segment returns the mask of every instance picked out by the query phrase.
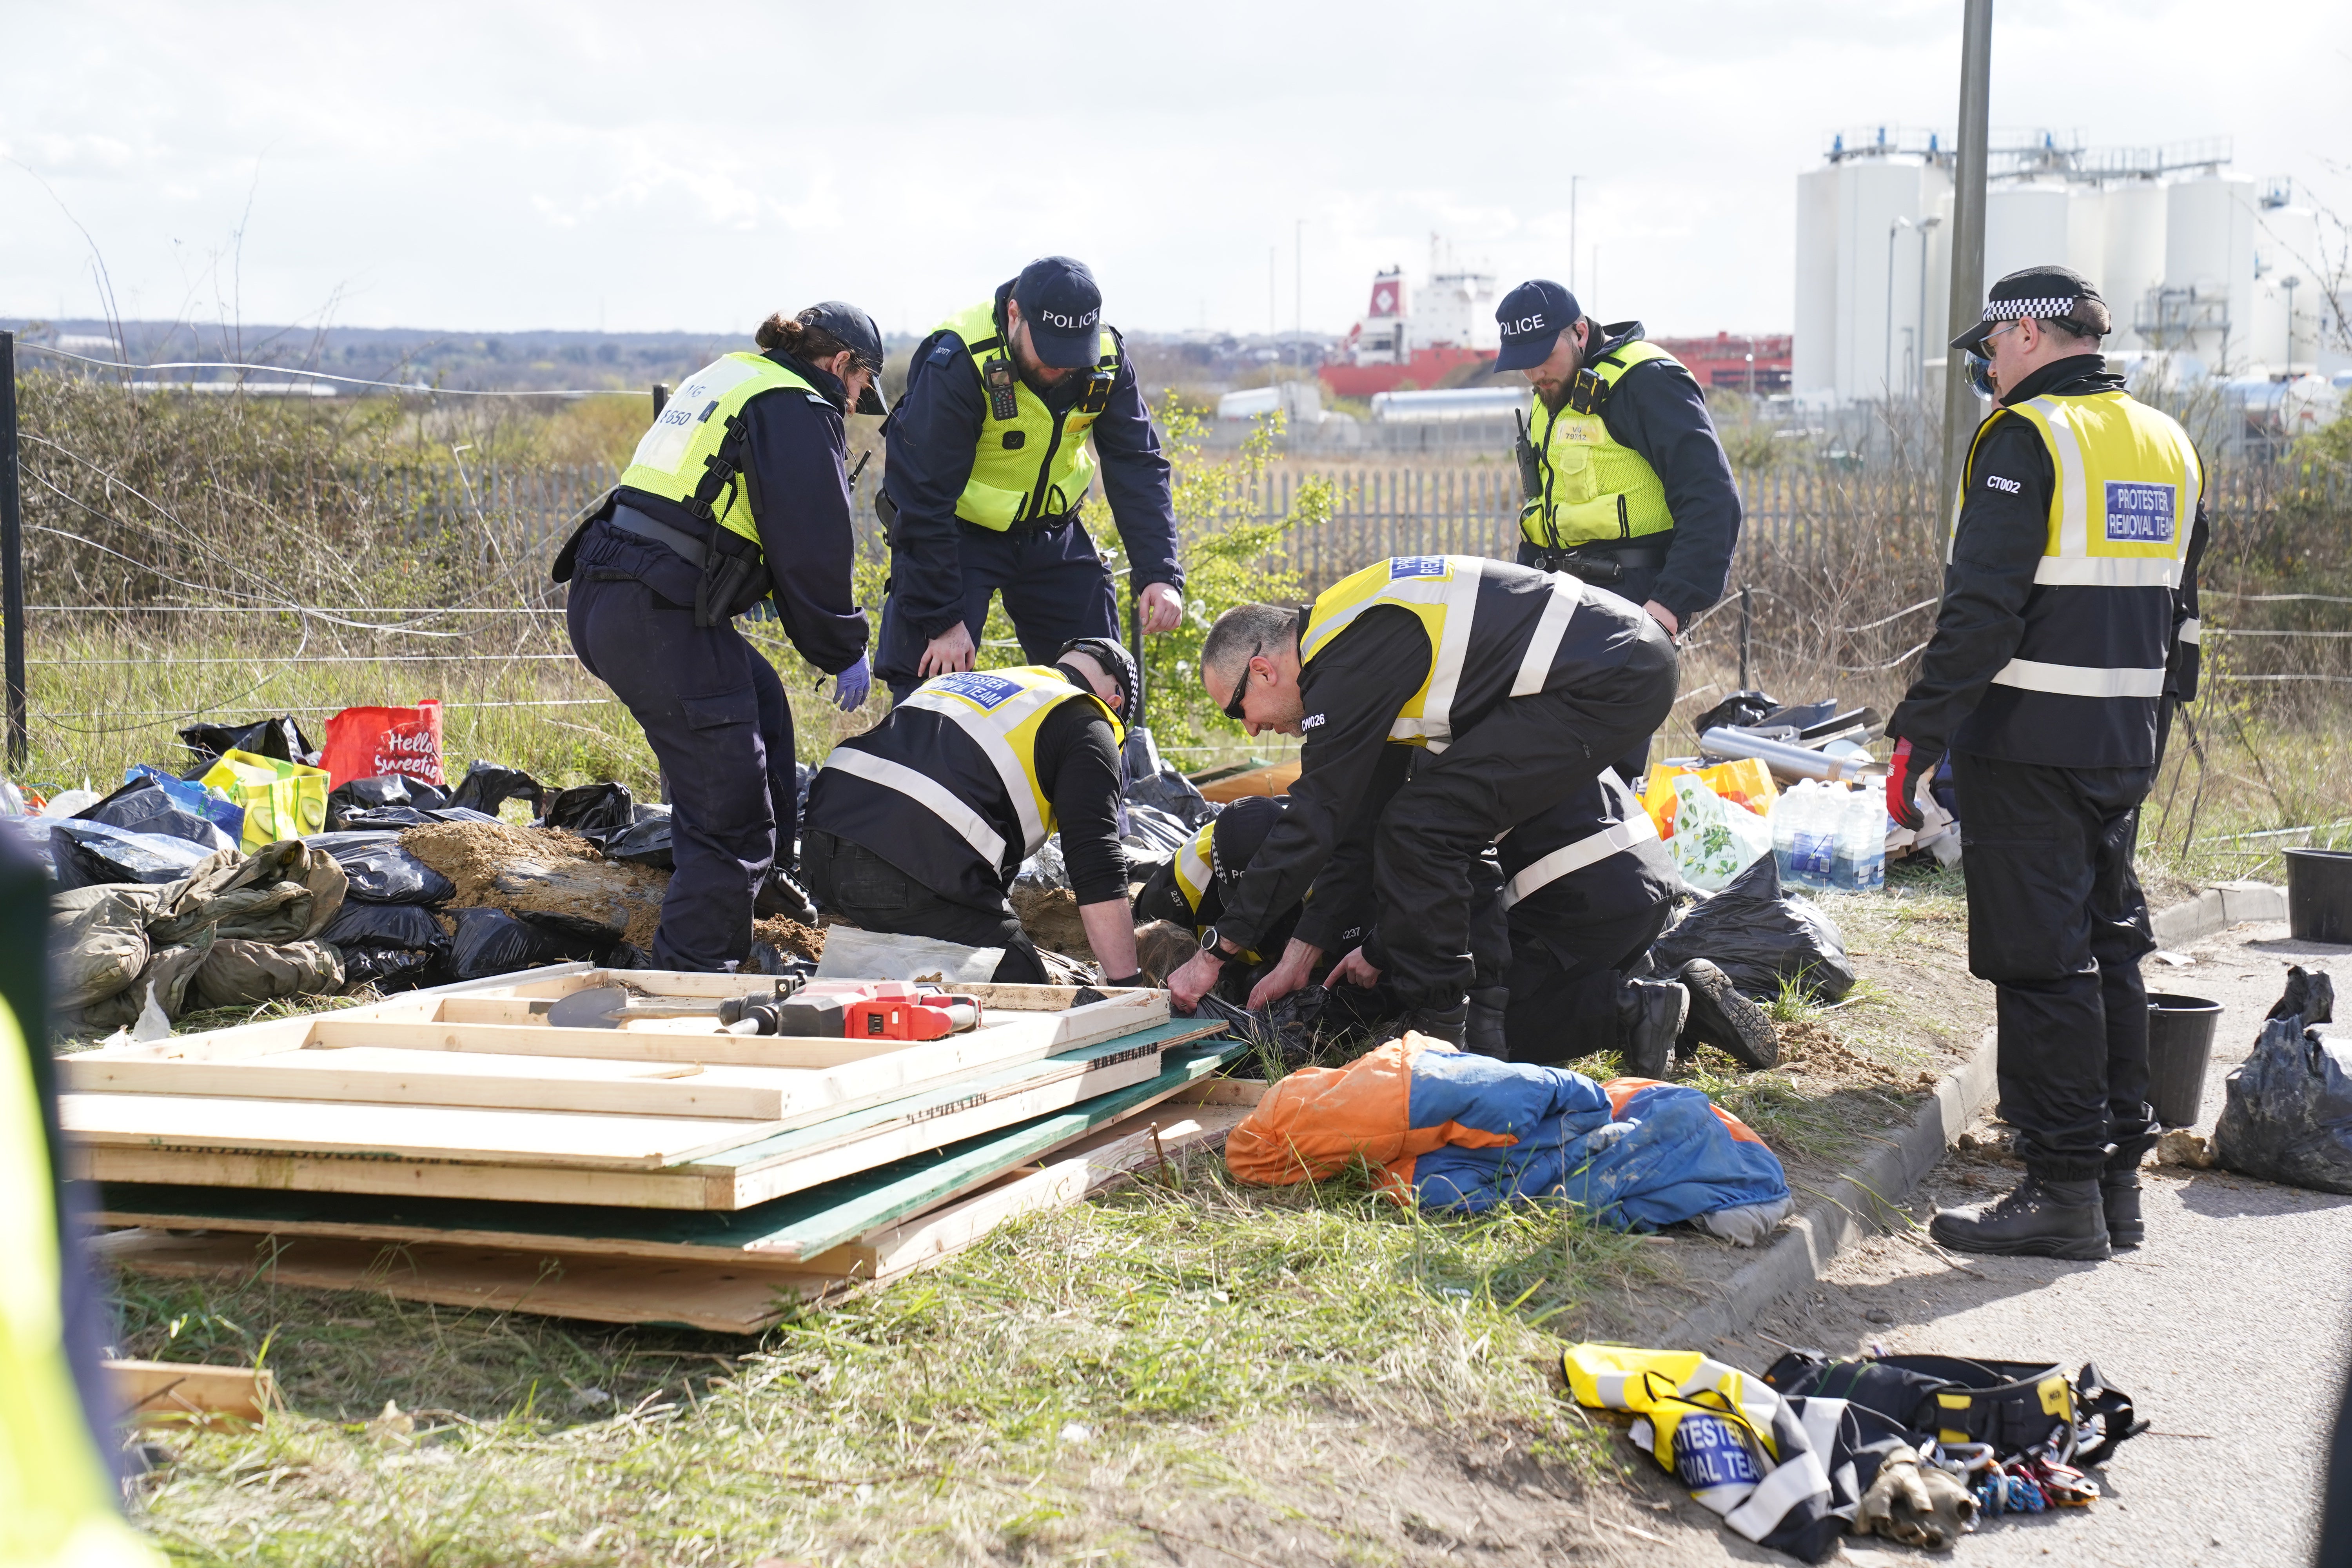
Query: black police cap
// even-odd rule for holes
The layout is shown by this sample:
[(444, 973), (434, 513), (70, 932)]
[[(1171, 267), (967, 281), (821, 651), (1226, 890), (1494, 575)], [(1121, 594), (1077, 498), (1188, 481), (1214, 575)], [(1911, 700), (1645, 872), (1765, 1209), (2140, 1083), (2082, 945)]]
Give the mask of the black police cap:
[(1033, 350), (1045, 365), (1056, 368), (1093, 366), (1098, 360), (1101, 295), (1090, 271), (1084, 264), (1067, 257), (1051, 256), (1033, 260), (1017, 277), (1011, 293), (1029, 327)]
[(2112, 316), (2105, 301), (2085, 278), (2063, 266), (2047, 265), (2019, 269), (2000, 279), (1989, 291), (1982, 319), (1950, 342), (1949, 348), (1982, 356), (1985, 340), (2004, 323), (2029, 317), (2040, 320), (2067, 319), (2103, 337), (2112, 329)]
[(876, 416), (887, 414), (887, 406), (878, 391), (885, 353), (881, 334), (872, 317), (861, 309), (843, 300), (825, 300), (801, 310), (795, 319), (803, 324), (823, 331), (849, 349), (856, 363), (871, 372), (869, 382), (853, 412)]
[(1138, 671), (1129, 651), (1116, 640), (1090, 637), (1074, 639), (1063, 646), (1055, 654), (1056, 661), (1074, 651), (1089, 655), (1114, 681), (1121, 696), (1118, 712), (1123, 723), (1137, 724)]
[(1564, 286), (1548, 279), (1534, 279), (1520, 284), (1506, 295), (1496, 311), (1502, 346), (1491, 371), (1495, 374), (1529, 369), (1542, 363), (1551, 353), (1559, 332), (1573, 326), (1583, 313), (1574, 295)]

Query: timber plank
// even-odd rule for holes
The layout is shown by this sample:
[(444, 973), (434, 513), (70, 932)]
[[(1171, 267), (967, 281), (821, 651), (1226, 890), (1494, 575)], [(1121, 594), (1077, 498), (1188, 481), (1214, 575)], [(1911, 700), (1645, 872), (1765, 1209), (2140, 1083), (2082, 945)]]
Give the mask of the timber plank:
[(129, 1419), (142, 1425), (177, 1423), (212, 1426), (232, 1420), (257, 1426), (278, 1402), (273, 1374), (265, 1369), (109, 1358), (100, 1363), (103, 1373)]

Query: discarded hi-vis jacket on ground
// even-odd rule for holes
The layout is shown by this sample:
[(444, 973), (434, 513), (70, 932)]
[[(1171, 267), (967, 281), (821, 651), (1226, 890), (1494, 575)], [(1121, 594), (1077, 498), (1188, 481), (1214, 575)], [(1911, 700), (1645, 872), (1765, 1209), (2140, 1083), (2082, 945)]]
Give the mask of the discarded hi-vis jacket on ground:
[(1227, 1164), (1237, 1180), (1280, 1185), (1337, 1174), (1360, 1157), (1392, 1197), (1431, 1207), (1479, 1211), (1513, 1199), (1563, 1198), (1622, 1228), (1645, 1229), (1704, 1216), (1726, 1216), (1717, 1233), (1751, 1242), (1786, 1214), (1790, 1195), (1779, 1161), (1755, 1134), (1695, 1089), (1633, 1078), (1602, 1084), (1571, 1071), (1472, 1055), (1412, 1033), (1339, 1068), (1304, 1068), (1282, 1078), (1226, 1142)]
[(1570, 1347), (1562, 1359), (1570, 1391), (1581, 1405), (1635, 1415), (1629, 1436), (1744, 1538), (1809, 1562), (1819, 1562), (1833, 1552), (1875, 1473), (1894, 1425), (1831, 1397), (1785, 1399), (1761, 1379), (1695, 1352), (1585, 1344)]

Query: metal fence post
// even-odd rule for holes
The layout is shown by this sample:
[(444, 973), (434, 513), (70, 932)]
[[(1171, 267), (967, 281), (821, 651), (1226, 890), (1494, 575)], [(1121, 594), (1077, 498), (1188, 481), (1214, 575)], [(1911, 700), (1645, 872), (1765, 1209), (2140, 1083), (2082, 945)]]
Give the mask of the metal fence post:
[(22, 772), (28, 760), (24, 578), (18, 465), (18, 437), (14, 332), (0, 330), (0, 616), (5, 616), (5, 664), (7, 759), (10, 769)]
[(1752, 658), (1753, 585), (1743, 585), (1740, 595), (1739, 660), (1739, 689), (1744, 690), (1753, 689), (1754, 684), (1751, 678)]
[(651, 385), (651, 397), (654, 417), (658, 418), (664, 410), (670, 395), (670, 389), (667, 384), (656, 383)]

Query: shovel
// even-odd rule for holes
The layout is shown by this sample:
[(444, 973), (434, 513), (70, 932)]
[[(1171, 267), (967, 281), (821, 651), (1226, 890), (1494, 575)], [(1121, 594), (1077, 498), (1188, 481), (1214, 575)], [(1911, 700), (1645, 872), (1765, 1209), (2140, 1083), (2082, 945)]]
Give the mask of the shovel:
[(728, 998), (691, 998), (635, 995), (624, 986), (612, 985), (576, 992), (555, 1001), (546, 1016), (549, 1026), (558, 1027), (617, 1028), (633, 1020), (709, 1017), (726, 1029), (755, 1017), (756, 1009), (771, 1009), (789, 993), (780, 983), (773, 993), (753, 993)]

